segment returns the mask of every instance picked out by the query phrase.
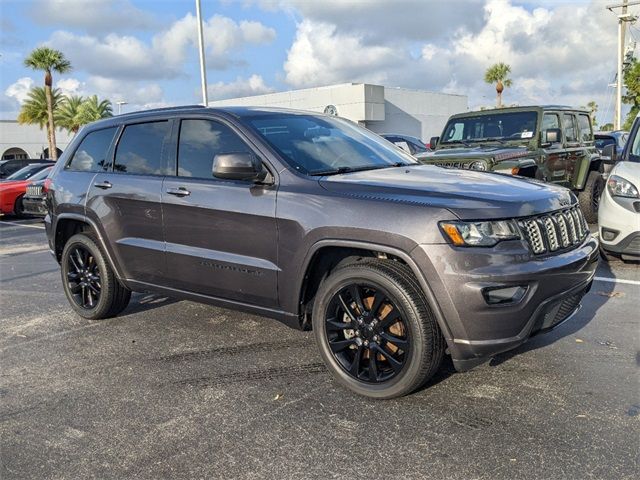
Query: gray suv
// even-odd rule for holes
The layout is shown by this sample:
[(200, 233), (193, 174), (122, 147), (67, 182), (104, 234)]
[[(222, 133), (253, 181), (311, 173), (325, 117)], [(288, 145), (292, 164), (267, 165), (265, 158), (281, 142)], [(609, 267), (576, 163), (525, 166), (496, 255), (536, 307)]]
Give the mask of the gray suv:
[(467, 370), (563, 322), (575, 312), (591, 284), (598, 259), (598, 242), (590, 235), (574, 195), (565, 188), (493, 173), (444, 169), (421, 164), (380, 137), (348, 121), (329, 116), (274, 109), (181, 107), (118, 116), (85, 126), (59, 160), (48, 190), (46, 225), (51, 252), (60, 263), (64, 290), (73, 308), (84, 318), (99, 319), (117, 315), (127, 306), (132, 291), (154, 292), (272, 317), (298, 329), (314, 329), (321, 356), (337, 380), (357, 393), (377, 398), (389, 398), (407, 394), (424, 384), (438, 369), (446, 353), (459, 371)]

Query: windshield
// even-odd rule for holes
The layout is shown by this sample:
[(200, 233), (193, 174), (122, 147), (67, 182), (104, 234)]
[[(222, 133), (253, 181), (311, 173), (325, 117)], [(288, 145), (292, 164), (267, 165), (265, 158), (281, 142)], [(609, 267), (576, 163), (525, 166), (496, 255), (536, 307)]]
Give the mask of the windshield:
[(272, 147), (276, 150), (291, 167), (307, 175), (322, 175), (413, 164), (418, 163), (415, 159), (377, 135), (348, 121), (337, 118), (308, 115), (286, 114), (273, 114), (245, 118), (248, 124)]
[(33, 164), (22, 168), (6, 178), (5, 180), (10, 181), (14, 181), (25, 180), (29, 179), (46, 167), (46, 165), (38, 164)]
[(512, 112), (510, 113), (498, 113), (469, 117), (461, 117), (450, 120), (446, 125), (441, 143), (445, 144), (478, 142), (489, 140), (511, 140), (532, 139), (536, 133), (537, 117), (537, 112)]

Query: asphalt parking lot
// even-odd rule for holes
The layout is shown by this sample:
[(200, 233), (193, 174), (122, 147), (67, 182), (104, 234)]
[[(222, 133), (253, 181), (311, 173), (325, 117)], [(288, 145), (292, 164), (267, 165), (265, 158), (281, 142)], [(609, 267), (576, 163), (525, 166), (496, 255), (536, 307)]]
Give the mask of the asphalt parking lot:
[(402, 399), (372, 402), (336, 386), (319, 359), (311, 334), (294, 331), (274, 321), (199, 304), (137, 293), (121, 317), (104, 321), (89, 322), (73, 314), (63, 295), (58, 267), (48, 252), (41, 221), (4, 219), (0, 221), (0, 478), (392, 478), (510, 479), (529, 478), (570, 479), (637, 479), (640, 445), (640, 266), (617, 263), (602, 266), (581, 311), (570, 321), (548, 335), (537, 337), (522, 347), (466, 374), (456, 374), (449, 362), (427, 388)]

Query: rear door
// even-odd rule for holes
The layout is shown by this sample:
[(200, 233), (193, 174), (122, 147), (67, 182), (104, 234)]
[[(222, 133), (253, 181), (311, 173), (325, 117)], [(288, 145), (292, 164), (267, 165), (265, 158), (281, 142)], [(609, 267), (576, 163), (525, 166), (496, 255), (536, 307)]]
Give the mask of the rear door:
[(576, 117), (578, 132), (578, 137), (580, 144), (580, 148), (576, 155), (576, 161), (570, 181), (571, 188), (583, 188), (586, 182), (587, 177), (589, 173), (591, 161), (592, 157), (597, 155), (597, 151), (595, 148), (595, 142), (592, 130), (590, 118), (588, 114), (578, 113)]
[(162, 218), (161, 194), (163, 178), (166, 171), (166, 143), (170, 137), (172, 120), (161, 119), (128, 124), (120, 130), (112, 161), (104, 172), (96, 174), (90, 187), (86, 207), (88, 215), (93, 216), (105, 231), (105, 237), (123, 274), (127, 279), (154, 284), (162, 283), (166, 274)]
[[(567, 153), (564, 147), (563, 139), (561, 137), (559, 142), (549, 145), (544, 148), (546, 161), (543, 167), (543, 175), (549, 183), (563, 183), (566, 174), (567, 162)], [(560, 114), (555, 112), (545, 112), (543, 115), (541, 129), (541, 137), (544, 141), (548, 129), (562, 129)]]
[(172, 175), (165, 178), (163, 189), (164, 234), (167, 246), (167, 268), (171, 275), (172, 287), (221, 298), (268, 307), (277, 306), (277, 237), (275, 217), (276, 185), (257, 185), (251, 182), (216, 179), (212, 174), (214, 156), (222, 153), (245, 152), (258, 153), (231, 124), (209, 118), (183, 118), (174, 131), (176, 166)]
[(562, 120), (565, 143), (566, 161), (566, 167), (564, 175), (558, 177), (560, 181), (559, 184), (567, 187), (571, 187), (573, 178), (576, 173), (580, 162), (584, 156), (584, 150), (580, 144), (579, 131), (576, 116), (572, 113), (564, 112), (562, 115)]

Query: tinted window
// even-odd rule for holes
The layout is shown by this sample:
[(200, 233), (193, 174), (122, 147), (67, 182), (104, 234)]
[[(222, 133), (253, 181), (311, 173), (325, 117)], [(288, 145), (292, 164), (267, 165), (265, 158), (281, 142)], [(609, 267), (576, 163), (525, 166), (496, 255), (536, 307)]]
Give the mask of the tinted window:
[(442, 143), (451, 143), (459, 141), (471, 142), (492, 139), (517, 140), (522, 139), (530, 139), (534, 137), (536, 130), (537, 116), (537, 112), (513, 112), (509, 113), (500, 113), (488, 114), (465, 118), (456, 118), (445, 127)]
[(181, 122), (178, 152), (178, 175), (185, 177), (212, 178), (213, 159), (215, 155), (227, 153), (251, 152), (248, 146), (228, 127), (218, 122), (207, 120), (188, 119)]
[(574, 117), (572, 114), (563, 114), (564, 133), (566, 138), (567, 142), (577, 142), (578, 140)]
[(591, 124), (589, 116), (584, 114), (580, 114), (577, 118), (578, 118), (578, 122), (580, 138), (581, 142), (589, 142), (593, 140), (592, 132), (591, 128)]
[(130, 125), (126, 126), (121, 136), (116, 150), (114, 170), (121, 172), (137, 174), (159, 175), (163, 174), (161, 156), (162, 152), (163, 142), (169, 130), (169, 121), (160, 121)]
[(76, 171), (87, 171), (96, 172), (104, 169), (107, 161), (107, 154), (117, 128), (115, 127), (91, 132), (86, 135), (75, 152), (67, 168)]
[(385, 168), (397, 165), (416, 164), (416, 160), (374, 133), (358, 126), (353, 123), (340, 118), (298, 114), (274, 114), (243, 118), (255, 131), (295, 169), (309, 175), (322, 175), (346, 171)]

